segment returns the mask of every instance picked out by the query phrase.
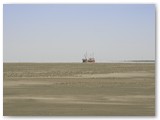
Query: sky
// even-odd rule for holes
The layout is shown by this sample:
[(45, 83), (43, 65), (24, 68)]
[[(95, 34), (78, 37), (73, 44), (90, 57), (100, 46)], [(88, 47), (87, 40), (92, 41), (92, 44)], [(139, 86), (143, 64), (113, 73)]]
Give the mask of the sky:
[(91, 4), (23, 4), (4, 4), (3, 9), (3, 61), (6, 62), (81, 62), (83, 57), (86, 52), (88, 53), (88, 57), (94, 53), (94, 56), (97, 62), (117, 61), (130, 60), (155, 60), (155, 43), (156, 45), (155, 36), (156, 25), (155, 21), (156, 13), (155, 5), (151, 4)]

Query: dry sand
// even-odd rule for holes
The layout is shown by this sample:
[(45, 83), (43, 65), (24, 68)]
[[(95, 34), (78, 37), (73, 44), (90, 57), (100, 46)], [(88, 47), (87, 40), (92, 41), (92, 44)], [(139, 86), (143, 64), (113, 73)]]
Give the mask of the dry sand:
[(131, 115), (140, 116), (155, 116), (155, 68), (154, 63), (124, 63), (82, 64), (74, 63), (70, 64), (65, 63), (61, 64), (51, 63), (42, 64), (38, 63), (4, 63), (4, 115), (7, 116), (30, 115), (28, 116), (37, 115), (78, 115), (87, 115), (120, 116), (127, 116)]

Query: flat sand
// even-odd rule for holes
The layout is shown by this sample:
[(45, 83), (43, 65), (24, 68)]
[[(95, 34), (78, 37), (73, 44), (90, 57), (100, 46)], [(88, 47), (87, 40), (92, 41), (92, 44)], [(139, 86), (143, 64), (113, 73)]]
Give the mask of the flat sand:
[(4, 110), (3, 112), (4, 116), (71, 116), (135, 116), (155, 116), (155, 63), (97, 63), (93, 64), (73, 63), (4, 63), (4, 91), (3, 104)]

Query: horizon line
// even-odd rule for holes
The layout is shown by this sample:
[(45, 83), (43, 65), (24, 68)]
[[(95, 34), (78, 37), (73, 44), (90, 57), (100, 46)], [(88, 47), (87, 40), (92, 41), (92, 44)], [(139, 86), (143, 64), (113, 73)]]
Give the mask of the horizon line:
[[(97, 63), (151, 63), (149, 62), (153, 63), (151, 62), (156, 62), (156, 60), (112, 60), (103, 62), (98, 61), (100, 62), (94, 62)], [(81, 62), (50, 62), (52, 61), (48, 62), (37, 62), (39, 61), (36, 62), (32, 61), (28, 62), (30, 61), (17, 62), (19, 61), (15, 62), (14, 61), (4, 62), (3, 60), (3, 63), (83, 63)], [(88, 63), (91, 64), (95, 64), (93, 63)]]

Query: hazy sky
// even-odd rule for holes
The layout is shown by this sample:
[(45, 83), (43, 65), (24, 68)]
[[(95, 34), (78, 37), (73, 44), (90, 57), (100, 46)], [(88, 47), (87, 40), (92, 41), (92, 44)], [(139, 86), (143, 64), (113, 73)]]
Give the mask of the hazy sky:
[(38, 5), (34, 4), (25, 5), (21, 4), (17, 5), (9, 5), (5, 4), (4, 7), (4, 39), (3, 43), (4, 62), (80, 62), (85, 52), (94, 53), (97, 62), (103, 62), (113, 60), (155, 60), (155, 5), (132, 5), (111, 5), (107, 4), (99, 5), (101, 4), (89, 5), (79, 5), (67, 5), (45, 4)]

